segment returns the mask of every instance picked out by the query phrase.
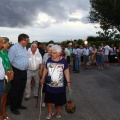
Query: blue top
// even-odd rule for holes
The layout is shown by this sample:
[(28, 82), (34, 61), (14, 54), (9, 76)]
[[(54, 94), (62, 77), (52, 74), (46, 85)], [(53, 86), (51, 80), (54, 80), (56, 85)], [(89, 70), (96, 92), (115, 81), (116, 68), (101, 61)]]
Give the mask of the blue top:
[(66, 59), (62, 58), (61, 60), (57, 61), (57, 62), (52, 60), (51, 57), (47, 60), (46, 65), (47, 70), (48, 68), (48, 73), (46, 79), (46, 91), (53, 93), (57, 93), (64, 92), (66, 89), (66, 81), (64, 73), (64, 69), (65, 71), (68, 67), (68, 65)]
[(22, 46), (18, 43), (17, 43), (11, 47), (8, 52), (8, 55), (11, 65), (20, 70), (27, 70), (29, 66), (29, 60), (28, 53), (26, 49), (27, 48)]

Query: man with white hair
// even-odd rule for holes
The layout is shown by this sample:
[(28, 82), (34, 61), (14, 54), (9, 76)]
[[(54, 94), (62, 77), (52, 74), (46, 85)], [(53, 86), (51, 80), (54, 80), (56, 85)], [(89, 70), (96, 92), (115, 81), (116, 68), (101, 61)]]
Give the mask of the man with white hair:
[(41, 75), (42, 71), (42, 57), (38, 50), (37, 49), (37, 45), (36, 43), (32, 43), (31, 46), (31, 47), (28, 52), (29, 58), (29, 67), (27, 71), (27, 81), (25, 91), (25, 100), (29, 100), (31, 92), (31, 81), (32, 77), (33, 77), (35, 81), (34, 92), (34, 97), (37, 98), (38, 96), (39, 82), (39, 78), (40, 80), (39, 76)]

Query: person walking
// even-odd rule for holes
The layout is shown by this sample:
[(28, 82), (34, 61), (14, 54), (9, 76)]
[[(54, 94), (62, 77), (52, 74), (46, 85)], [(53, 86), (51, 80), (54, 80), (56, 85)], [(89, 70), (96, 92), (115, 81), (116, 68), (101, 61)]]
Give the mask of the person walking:
[(20, 115), (20, 111), (19, 113), (18, 109), (26, 109), (28, 108), (22, 105), (22, 101), (24, 90), (26, 85), (27, 77), (27, 70), (29, 66), (29, 60), (28, 53), (26, 47), (27, 43), (28, 45), (29, 40), (29, 36), (26, 34), (20, 34), (18, 37), (18, 43), (17, 43), (10, 48), (8, 52), (9, 59), (12, 66), (12, 68), (14, 72), (14, 77), (12, 81), (11, 81), (10, 98), (10, 109), (12, 113), (16, 115)]

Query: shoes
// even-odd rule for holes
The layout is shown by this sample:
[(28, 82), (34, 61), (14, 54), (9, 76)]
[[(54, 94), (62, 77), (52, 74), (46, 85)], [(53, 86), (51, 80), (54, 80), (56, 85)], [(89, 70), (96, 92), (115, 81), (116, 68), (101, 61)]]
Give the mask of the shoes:
[(97, 68), (100, 69), (100, 67)]
[(25, 101), (28, 101), (29, 99), (30, 98), (25, 98)]
[(103, 69), (103, 67), (100, 68)]
[(8, 116), (3, 119), (5, 120), (10, 120), (10, 118)]
[(61, 118), (62, 117), (60, 113), (57, 113), (56, 116), (56, 118)]
[(73, 72), (76, 73), (81, 73), (79, 72)]
[(54, 114), (55, 113), (50, 114), (52, 113), (48, 113), (48, 116), (47, 114), (46, 119), (50, 120)]
[(20, 115), (20, 113), (16, 108), (15, 110), (11, 110), (12, 113), (16, 115)]
[(43, 101), (42, 106), (44, 108), (46, 106), (44, 102)]
[(22, 106), (18, 107), (18, 109), (22, 109), (23, 110), (27, 109), (27, 107), (20, 105)]

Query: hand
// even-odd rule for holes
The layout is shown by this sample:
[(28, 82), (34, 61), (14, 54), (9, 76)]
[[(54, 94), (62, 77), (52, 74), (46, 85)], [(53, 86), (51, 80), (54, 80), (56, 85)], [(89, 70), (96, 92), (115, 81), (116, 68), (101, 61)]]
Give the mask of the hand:
[(13, 70), (10, 70), (10, 81), (13, 80), (14, 76), (14, 74)]
[(68, 90), (71, 90), (71, 83), (67, 83), (67, 86)]
[(39, 73), (38, 73), (41, 78), (42, 75), (42, 71), (40, 69)]
[(8, 78), (9, 81), (13, 80), (14, 74), (13, 70), (9, 70), (11, 71), (7, 71), (6, 74)]
[(44, 84), (44, 79), (41, 78), (40, 81), (40, 85)]

